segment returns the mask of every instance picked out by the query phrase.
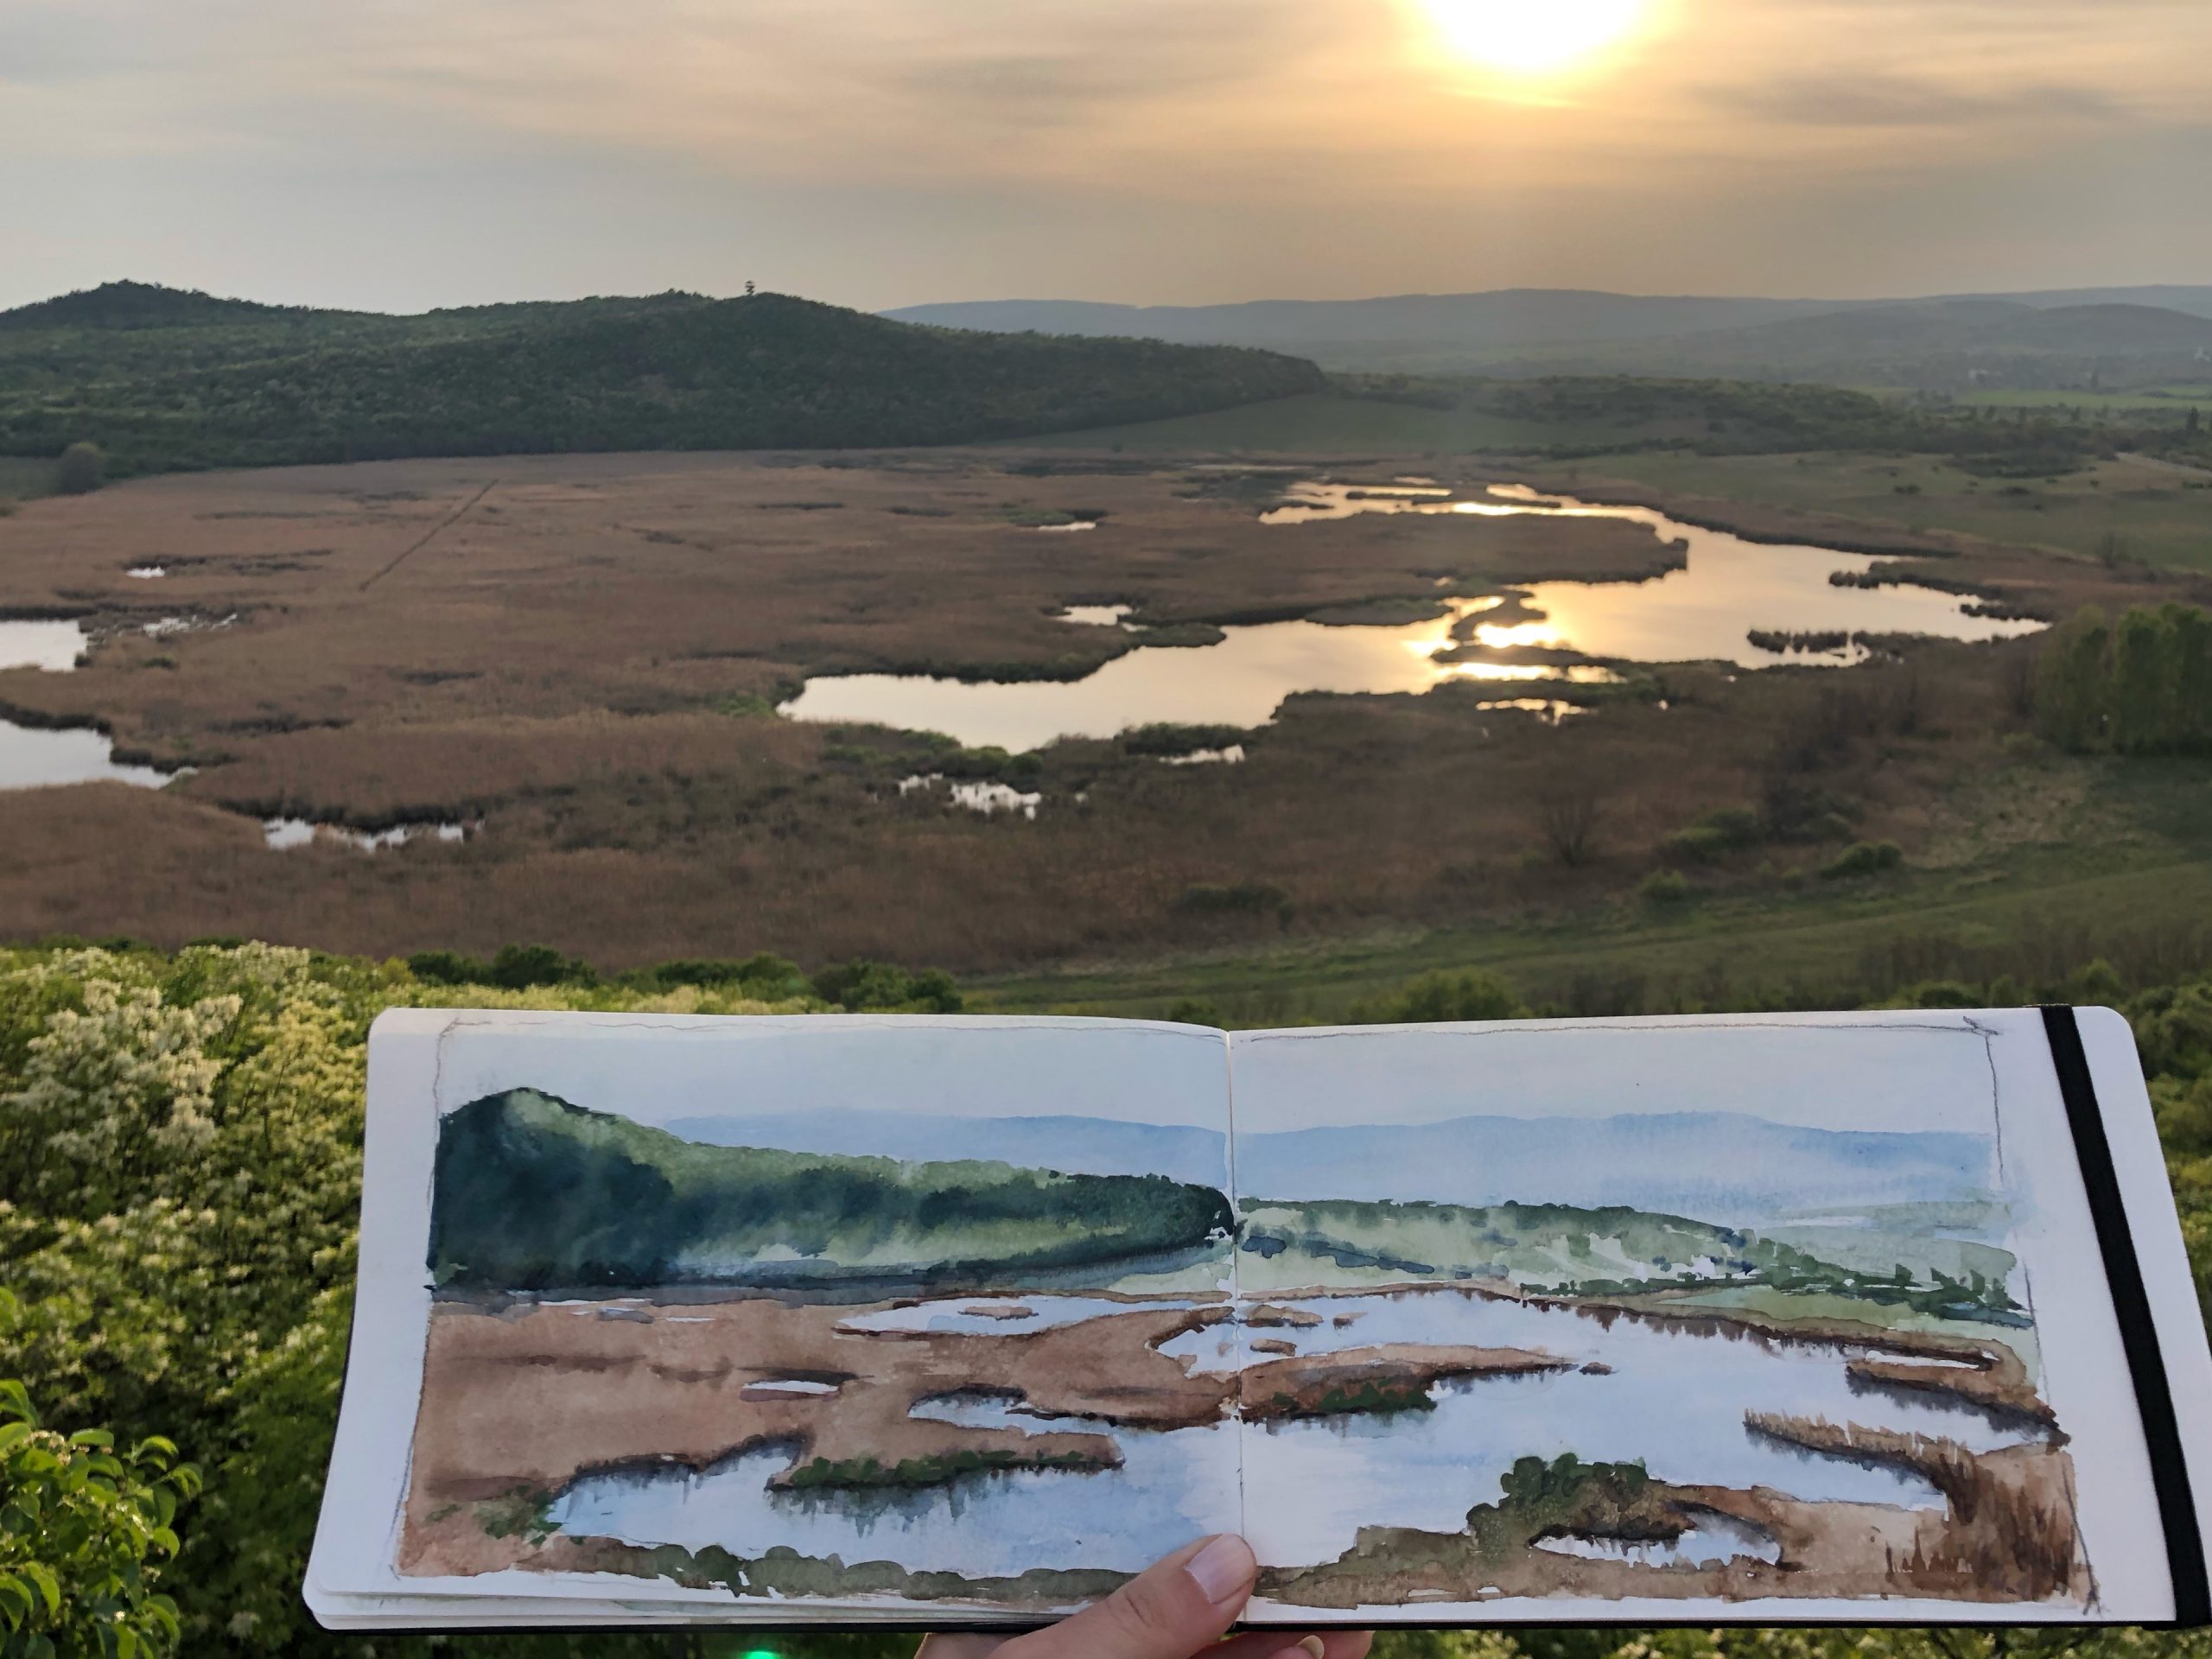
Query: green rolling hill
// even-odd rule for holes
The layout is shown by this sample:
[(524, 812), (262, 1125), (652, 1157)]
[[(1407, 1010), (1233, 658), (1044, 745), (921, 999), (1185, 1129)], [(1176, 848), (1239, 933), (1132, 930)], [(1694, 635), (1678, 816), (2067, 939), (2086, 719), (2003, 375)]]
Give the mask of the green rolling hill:
[(822, 1287), (844, 1281), (898, 1279), (946, 1286), (1007, 1282), (1005, 1275), (1115, 1265), (1226, 1241), (1235, 1223), (1227, 1198), (1216, 1190), (1156, 1176), (1067, 1175), (982, 1160), (918, 1162), (696, 1143), (619, 1116), (591, 1111), (534, 1090), (516, 1088), (466, 1103), (442, 1120), (436, 1159), (429, 1268), (440, 1286), (502, 1290), (699, 1283)]
[(718, 301), (689, 294), (485, 307), (408, 316), (271, 307), (135, 283), (115, 283), (0, 314), (0, 455), (52, 456), (74, 441), (98, 442), (118, 473), (422, 456), (571, 451), (904, 446), (996, 439), (1185, 415), (1319, 390), (1322, 372), (1300, 358), (1244, 348), (965, 332), (914, 326), (778, 294)]

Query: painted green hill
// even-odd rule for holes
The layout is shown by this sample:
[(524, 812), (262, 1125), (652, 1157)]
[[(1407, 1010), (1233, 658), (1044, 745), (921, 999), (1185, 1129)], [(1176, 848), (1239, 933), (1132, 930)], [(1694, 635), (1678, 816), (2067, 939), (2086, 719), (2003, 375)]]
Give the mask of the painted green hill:
[(478, 308), (408, 317), (276, 308), (121, 283), (0, 314), (0, 454), (49, 457), (73, 441), (99, 443), (118, 473), (418, 456), (613, 450), (904, 446), (996, 439), (1194, 413), (1319, 390), (1322, 372), (1300, 359), (1245, 348), (975, 333), (913, 326), (778, 294), (720, 301), (688, 294)]
[(1205, 1247), (1227, 1236), (1234, 1218), (1223, 1193), (1160, 1177), (1067, 1175), (978, 1160), (925, 1163), (696, 1144), (620, 1116), (589, 1110), (531, 1089), (516, 1089), (477, 1099), (446, 1116), (439, 1128), (429, 1267), (440, 1286), (504, 1289), (705, 1283), (818, 1286), (851, 1279), (899, 1279), (953, 1286), (1020, 1272), (1089, 1268)]
[[(1424, 1202), (1246, 1201), (1240, 1245), (1244, 1287), (1275, 1290), (1366, 1274), (1376, 1281), (1468, 1280), (1504, 1281), (1534, 1292), (1607, 1297), (1662, 1289), (1762, 1287), (1782, 1292), (1834, 1296), (1941, 1317), (2012, 1324), (2024, 1322), (2005, 1286), (2015, 1260), (1993, 1245), (1965, 1248), (1937, 1228), (1969, 1218), (1993, 1224), (1986, 1205), (1893, 1206), (1883, 1214), (1887, 1226), (1864, 1233), (1863, 1262), (1838, 1262), (1792, 1242), (1791, 1230), (1745, 1230), (1627, 1207), (1511, 1203), (1475, 1207)], [(1809, 1241), (1826, 1246), (1834, 1235), (1814, 1232)]]

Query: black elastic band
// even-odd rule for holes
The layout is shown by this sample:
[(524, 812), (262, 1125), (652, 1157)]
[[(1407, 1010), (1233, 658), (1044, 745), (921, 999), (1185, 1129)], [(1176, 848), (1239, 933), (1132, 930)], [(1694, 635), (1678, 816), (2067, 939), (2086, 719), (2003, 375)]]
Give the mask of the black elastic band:
[(2166, 1548), (2177, 1624), (2191, 1627), (2212, 1624), (2212, 1592), (2171, 1392), (2155, 1322), (2126, 1216), (2117, 1173), (2074, 1011), (2070, 1007), (2046, 1006), (2041, 1011), (2083, 1179), (2136, 1398)]

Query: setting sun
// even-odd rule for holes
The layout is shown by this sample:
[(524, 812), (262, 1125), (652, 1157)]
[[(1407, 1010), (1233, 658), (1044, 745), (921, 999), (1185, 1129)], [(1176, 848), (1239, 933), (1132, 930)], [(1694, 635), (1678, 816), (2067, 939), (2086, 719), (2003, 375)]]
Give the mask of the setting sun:
[(1637, 22), (1644, 0), (1548, 0), (1548, 3), (1533, 4), (1528, 0), (1422, 0), (1437, 29), (1453, 51), (1478, 66), (1519, 75), (1538, 75), (1561, 71), (1624, 38)]

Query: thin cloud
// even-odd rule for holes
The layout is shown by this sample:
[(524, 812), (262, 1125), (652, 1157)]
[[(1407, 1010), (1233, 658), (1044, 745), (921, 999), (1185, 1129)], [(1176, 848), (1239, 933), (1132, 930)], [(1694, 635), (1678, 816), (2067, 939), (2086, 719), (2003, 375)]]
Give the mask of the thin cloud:
[(1908, 78), (1863, 75), (1840, 81), (1827, 78), (1791, 79), (1755, 86), (1722, 86), (1708, 90), (1708, 98), (1760, 121), (1792, 125), (1855, 128), (1955, 128), (1994, 123), (2050, 120), (2103, 122), (2124, 119), (2129, 112), (2123, 101), (2104, 90), (2087, 86), (2036, 86), (1994, 92)]

